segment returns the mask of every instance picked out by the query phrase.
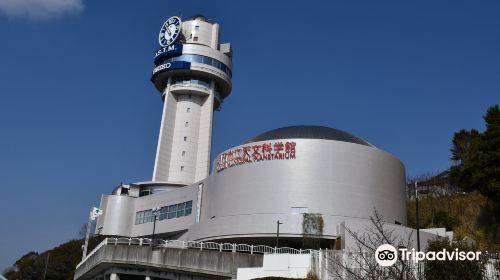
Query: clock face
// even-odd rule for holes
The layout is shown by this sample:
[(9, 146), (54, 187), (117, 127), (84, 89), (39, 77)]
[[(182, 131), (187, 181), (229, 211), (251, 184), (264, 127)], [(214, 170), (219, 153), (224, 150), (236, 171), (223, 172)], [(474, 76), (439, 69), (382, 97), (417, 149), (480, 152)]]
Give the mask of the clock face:
[(159, 44), (162, 46), (168, 46), (175, 42), (179, 35), (181, 30), (181, 20), (178, 16), (174, 16), (170, 18), (163, 24), (163, 25), (160, 31), (159, 36)]

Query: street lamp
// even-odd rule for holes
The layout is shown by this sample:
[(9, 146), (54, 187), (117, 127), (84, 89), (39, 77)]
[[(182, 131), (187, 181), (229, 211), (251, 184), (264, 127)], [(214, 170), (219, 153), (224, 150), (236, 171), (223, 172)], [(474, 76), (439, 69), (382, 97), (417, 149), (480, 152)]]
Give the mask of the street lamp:
[(420, 229), (419, 220), (419, 199), (418, 194), (428, 194), (429, 192), (429, 190), (418, 190), (418, 181), (415, 181), (415, 188), (416, 206), (416, 218), (417, 236), (417, 251), (420, 251), (420, 235), (419, 233)]
[(154, 218), (152, 238), (152, 240), (151, 242), (152, 244), (155, 236), (155, 228), (157, 217), (159, 213), (160, 209), (160, 207), (156, 207), (152, 209), (152, 214)]
[[(429, 190), (418, 190), (418, 181), (415, 181), (415, 187), (416, 207), (416, 217), (417, 237), (417, 252), (420, 252), (420, 237), (419, 230), (420, 232), (419, 219), (419, 209), (418, 194), (428, 194), (429, 192)], [(420, 262), (418, 262), (417, 265), (417, 269), (419, 277), (420, 277)]]
[(277, 221), (277, 226), (276, 241), (276, 248), (278, 248), (279, 244), (279, 228), (282, 223), (278, 220)]

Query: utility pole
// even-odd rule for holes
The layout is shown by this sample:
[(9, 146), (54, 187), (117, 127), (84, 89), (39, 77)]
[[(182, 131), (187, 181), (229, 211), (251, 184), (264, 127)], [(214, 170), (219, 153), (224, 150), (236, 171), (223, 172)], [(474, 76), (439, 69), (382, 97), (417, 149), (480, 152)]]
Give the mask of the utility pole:
[(48, 254), (47, 252), (47, 256), (46, 260), (43, 274), (43, 278), (41, 279), (45, 280), (48, 266), (48, 264), (50, 256), (50, 251)]
[[(420, 252), (420, 237), (419, 230), (420, 232), (419, 217), (419, 193), (422, 194), (428, 194), (429, 192), (429, 190), (418, 190), (418, 181), (415, 181), (415, 186), (416, 206), (416, 213), (417, 241), (417, 252)], [(420, 277), (420, 262), (418, 262), (417, 266), (419, 267), (417, 268), (419, 277)]]
[(282, 223), (278, 220), (277, 221), (277, 226), (276, 241), (276, 248), (278, 248), (279, 244), (279, 228)]
[(420, 242), (419, 225), (419, 210), (418, 193), (418, 181), (415, 181), (415, 188), (416, 206), (416, 215), (417, 239), (417, 250), (419, 253), (420, 249)]
[(151, 242), (152, 244), (155, 236), (155, 228), (157, 217), (159, 213), (160, 209), (159, 207), (154, 207), (156, 208), (152, 209), (152, 214), (154, 219), (153, 227), (152, 240)]

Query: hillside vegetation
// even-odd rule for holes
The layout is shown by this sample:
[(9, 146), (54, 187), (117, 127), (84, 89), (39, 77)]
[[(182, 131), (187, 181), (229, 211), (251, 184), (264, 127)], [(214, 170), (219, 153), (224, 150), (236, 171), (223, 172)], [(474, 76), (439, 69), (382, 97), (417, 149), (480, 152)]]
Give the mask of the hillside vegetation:
[[(43, 253), (31, 252), (28, 253), (15, 262), (14, 266), (6, 269), (3, 274), (7, 279), (12, 280), (18, 279), (27, 280), (35, 280), (42, 279), (44, 272), (45, 266), (47, 263), (46, 279), (55, 280), (72, 280), (74, 275), (76, 265), (81, 261), (82, 255), (82, 246), (84, 242), (83, 238), (78, 240), (71, 240)], [(97, 236), (89, 238), (89, 252), (103, 240), (103, 237)]]
[[(492, 252), (500, 252), (500, 244), (496, 241), (498, 233), (498, 226), (490, 222), (493, 212), (486, 197), (478, 193), (475, 192), (471, 193), (459, 193), (443, 197), (421, 196), (419, 200), (420, 228), (444, 227), (448, 230), (453, 230), (455, 239), (461, 240), (466, 237), (475, 240), (480, 249)], [(407, 202), (408, 227), (416, 228), (415, 200), (411, 200)]]

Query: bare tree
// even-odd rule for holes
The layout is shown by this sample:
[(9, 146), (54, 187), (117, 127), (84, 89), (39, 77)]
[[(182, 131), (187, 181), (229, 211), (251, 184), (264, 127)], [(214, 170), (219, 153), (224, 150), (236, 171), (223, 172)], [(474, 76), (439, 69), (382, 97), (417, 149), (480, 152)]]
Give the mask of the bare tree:
[(385, 267), (379, 265), (375, 259), (375, 252), (380, 245), (385, 244), (389, 244), (397, 248), (411, 248), (411, 231), (406, 237), (395, 233), (395, 229), (389, 229), (385, 224), (381, 215), (375, 209), (373, 215), (370, 219), (370, 224), (363, 230), (359, 231), (355, 231), (345, 226), (346, 236), (349, 235), (354, 241), (352, 248), (348, 248), (343, 251), (327, 251), (323, 253), (327, 263), (327, 273), (335, 279), (370, 279), (374, 280), (391, 279), (402, 279), (409, 280), (418, 279), (415, 266), (411, 261), (404, 261), (399, 258), (393, 266)]

